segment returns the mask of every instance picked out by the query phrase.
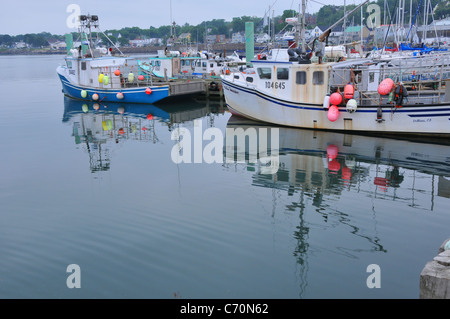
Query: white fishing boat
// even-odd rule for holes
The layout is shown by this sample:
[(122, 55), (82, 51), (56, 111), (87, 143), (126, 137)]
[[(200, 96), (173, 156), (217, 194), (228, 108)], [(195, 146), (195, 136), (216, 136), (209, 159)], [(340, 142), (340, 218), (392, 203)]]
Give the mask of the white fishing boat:
[(254, 59), (247, 69), (221, 76), (226, 103), (231, 113), (252, 119), (285, 126), (316, 129), (392, 134), (412, 134), (450, 137), (450, 85), (445, 85), (450, 76), (450, 55), (446, 52), (435, 52), (432, 56), (420, 55), (396, 59), (356, 59), (340, 62), (321, 62), (324, 55), (324, 41), (329, 29), (320, 37), (315, 39), (310, 52), (303, 51), (298, 47), (294, 49), (273, 49), (265, 60)]
[(80, 15), (80, 29), (81, 45), (77, 48), (73, 48), (73, 38), (71, 34), (66, 35), (67, 49), (67, 55), (64, 63), (57, 68), (57, 73), (61, 81), (64, 94), (73, 98), (91, 101), (138, 103), (155, 103), (169, 96), (169, 84), (159, 84), (153, 85), (151, 78), (138, 77), (138, 66), (136, 58), (124, 56), (117, 47), (118, 55), (112, 54), (112, 49), (94, 47), (91, 29), (99, 29), (98, 19), (97, 15)]

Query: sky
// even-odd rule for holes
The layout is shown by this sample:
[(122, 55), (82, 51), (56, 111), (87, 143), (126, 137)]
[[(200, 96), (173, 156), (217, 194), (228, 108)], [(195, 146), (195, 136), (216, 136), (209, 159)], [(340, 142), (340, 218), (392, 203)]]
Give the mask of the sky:
[[(99, 16), (100, 30), (117, 29), (134, 26), (147, 29), (151, 26), (156, 27), (168, 25), (174, 20), (179, 26), (187, 23), (191, 25), (197, 25), (204, 21), (215, 19), (223, 19), (230, 22), (233, 17), (250, 16), (263, 17), (268, 10), (276, 16), (282, 14), (283, 10), (290, 9), (298, 10), (301, 4), (301, 0), (227, 0), (223, 1), (209, 0), (89, 0), (0, 0), (0, 34), (16, 35), (21, 34), (47, 32), (60, 35), (77, 30), (69, 28), (67, 21), (75, 11), (68, 10), (69, 4), (77, 4), (81, 10), (81, 14), (94, 14)], [(311, 13), (317, 12), (324, 4), (343, 5), (344, 0), (307, 0), (307, 7), (306, 12)], [(346, 0), (347, 4), (360, 4), (362, 0)]]

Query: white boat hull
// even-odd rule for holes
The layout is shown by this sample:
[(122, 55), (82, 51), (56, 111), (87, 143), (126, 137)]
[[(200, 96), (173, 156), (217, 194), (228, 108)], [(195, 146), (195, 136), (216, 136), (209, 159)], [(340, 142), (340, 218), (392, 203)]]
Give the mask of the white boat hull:
[(256, 120), (286, 126), (304, 128), (359, 132), (433, 135), (441, 135), (450, 136), (450, 103), (437, 105), (405, 106), (397, 109), (393, 106), (382, 108), (382, 121), (377, 120), (378, 106), (360, 107), (353, 113), (347, 112), (346, 107), (339, 107), (339, 118), (333, 122), (329, 120), (327, 114), (328, 110), (323, 105), (292, 102), (272, 97), (263, 93), (254, 87), (244, 84), (240, 81), (233, 81), (233, 76), (223, 76), (222, 81), (226, 103), (232, 113)]

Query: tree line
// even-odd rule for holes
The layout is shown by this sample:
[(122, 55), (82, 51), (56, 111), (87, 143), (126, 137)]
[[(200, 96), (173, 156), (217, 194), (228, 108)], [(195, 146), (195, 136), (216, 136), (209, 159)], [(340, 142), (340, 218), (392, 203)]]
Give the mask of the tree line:
[[(255, 34), (269, 31), (277, 33), (287, 30), (286, 18), (299, 16), (296, 10), (284, 10), (282, 14), (271, 18), (269, 26), (263, 17), (249, 16), (234, 17), (230, 22), (223, 19), (214, 19), (195, 25), (186, 24), (173, 26), (167, 25), (161, 26), (157, 28), (152, 26), (147, 29), (136, 27), (128, 27), (104, 31), (112, 41), (124, 47), (131, 40), (146, 38), (160, 38), (165, 41), (172, 36), (178, 36), (184, 33), (190, 33), (192, 43), (205, 43), (205, 35), (224, 35), (229, 39), (234, 32), (245, 32), (245, 22), (253, 22), (255, 27)], [(321, 7), (319, 11), (313, 14), (307, 13), (305, 17), (306, 28), (311, 29), (317, 25), (327, 28), (343, 17), (344, 13), (344, 6), (327, 5)], [(11, 46), (15, 43), (23, 41), (32, 47), (45, 47), (49, 46), (48, 40), (64, 40), (64, 35), (57, 35), (46, 32), (35, 34), (24, 34), (13, 36), (5, 34), (0, 34), (0, 46)], [(363, 6), (363, 19), (368, 17), (367, 8), (368, 4), (376, 4), (380, 6), (382, 23), (394, 23), (398, 6), (398, 0), (376, 0)], [(450, 0), (431, 0), (434, 20), (450, 16)], [(426, 0), (412, 0), (412, 13), (416, 17), (415, 24), (419, 25), (425, 22), (423, 11)], [(353, 14), (347, 17), (347, 26), (361, 24), (361, 10), (356, 10)], [(410, 8), (409, 1), (405, 2), (405, 22), (409, 22), (409, 14)], [(349, 12), (357, 6), (352, 4), (346, 6), (345, 11)], [(108, 42), (105, 36), (98, 34), (106, 44)], [(74, 39), (78, 37), (77, 33), (73, 31)], [(433, 18), (429, 17), (428, 22), (432, 22)], [(386, 15), (387, 19), (383, 21)]]

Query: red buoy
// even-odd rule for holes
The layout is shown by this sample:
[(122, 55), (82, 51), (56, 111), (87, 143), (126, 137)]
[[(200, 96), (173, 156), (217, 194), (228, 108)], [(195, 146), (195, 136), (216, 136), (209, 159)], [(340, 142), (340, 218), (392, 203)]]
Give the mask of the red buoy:
[(119, 69), (116, 69), (114, 72), (114, 73), (116, 76), (120, 76), (120, 72), (121, 73)]
[(144, 76), (143, 75), (139, 75), (138, 78), (138, 80), (143, 81), (144, 80)]
[(337, 106), (335, 105), (331, 105), (329, 109), (328, 108), (327, 116), (330, 121), (333, 122), (337, 120), (339, 116), (339, 110)]
[(150, 112), (147, 116), (148, 121), (149, 120), (152, 120), (153, 118), (153, 116)]
[(378, 93), (381, 95), (388, 95), (391, 91), (394, 85), (394, 81), (392, 79), (388, 78), (386, 78), (379, 84), (378, 89)]
[(345, 99), (349, 99), (348, 100), (353, 98), (354, 92), (354, 88), (351, 84), (347, 84), (344, 89), (344, 95)]
[(149, 95), (150, 94), (152, 93), (152, 90), (149, 88), (148, 87), (145, 91), (145, 93)]
[(342, 100), (342, 95), (339, 93), (335, 92), (330, 95), (330, 104), (335, 105), (337, 105), (341, 104), (341, 103), (343, 99)]
[(332, 144), (329, 144), (327, 148), (327, 157), (331, 159), (335, 159), (337, 157), (338, 153), (338, 147), (336, 145)]
[(335, 159), (333, 159), (328, 165), (328, 169), (333, 173), (337, 173), (340, 169), (340, 163)]

